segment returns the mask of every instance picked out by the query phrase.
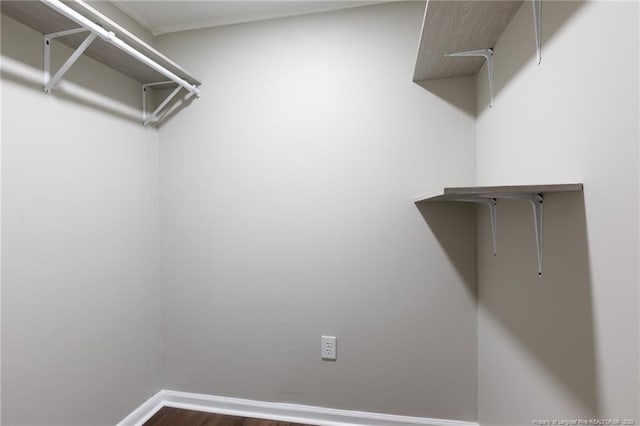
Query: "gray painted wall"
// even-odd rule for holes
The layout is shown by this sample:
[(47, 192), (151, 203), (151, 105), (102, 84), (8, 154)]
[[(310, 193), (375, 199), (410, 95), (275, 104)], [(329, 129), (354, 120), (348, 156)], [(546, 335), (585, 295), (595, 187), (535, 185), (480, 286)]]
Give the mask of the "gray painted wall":
[[(470, 420), (476, 419), (475, 214), (470, 210), (454, 207), (419, 211), (411, 201), (416, 194), (440, 191), (444, 185), (473, 184), (475, 175), (473, 79), (439, 82), (430, 93), (411, 82), (424, 4), (409, 2), (167, 35), (157, 39), (158, 48), (203, 79), (203, 96), (160, 129), (161, 246), (165, 388), (228, 396), (411, 415)], [(338, 336), (338, 362), (321, 362), (318, 349), (322, 333)], [(452, 228), (465, 231), (451, 237)]]
[[(533, 419), (630, 418), (638, 413), (639, 314), (638, 184), (638, 4), (553, 2), (543, 6), (544, 64), (535, 66), (529, 5), (522, 8), (496, 47), (496, 96), (494, 109), (488, 110), (484, 69), (478, 76), (477, 122), (474, 78), (429, 82), (424, 89), (411, 83), (423, 3), (401, 3), (168, 35), (159, 38), (159, 48), (204, 79), (203, 96), (161, 128), (159, 153), (157, 132), (139, 126), (139, 85), (102, 65), (83, 58), (52, 97), (41, 93), (41, 36), (2, 16), (2, 424), (114, 424), (159, 388), (399, 414), (479, 421), (484, 425), (529, 425)], [(476, 355), (476, 218), (466, 206), (414, 207), (411, 197), (450, 186), (475, 184), (585, 182), (585, 195), (553, 195), (545, 199), (545, 276), (538, 280), (529, 207), (518, 202), (500, 202), (498, 257), (491, 257), (486, 212), (481, 208), (477, 228), (479, 294)], [(338, 362), (319, 360), (319, 336), (338, 335)], [(128, 27), (149, 41), (144, 30)], [(56, 60), (69, 50), (60, 47)]]
[(506, 202), (499, 206), (498, 241), (499, 257), (490, 256), (490, 239), (485, 212), (479, 217), (478, 413), (481, 425), (531, 425), (533, 419), (632, 419), (638, 414), (638, 267), (638, 147), (639, 85), (638, 3), (546, 2), (543, 6), (543, 65), (535, 66), (531, 8), (528, 4), (518, 12), (496, 46), (495, 66), (497, 90), (494, 109), (487, 109), (487, 84), (482, 69), (478, 79), (480, 111), (477, 124), (478, 184), (581, 182), (585, 184), (584, 196), (568, 195), (547, 196), (545, 204), (544, 278), (535, 278), (535, 251), (530, 208), (522, 203)]
[[(114, 425), (160, 387), (160, 298), (158, 282), (158, 255), (157, 132), (140, 126), (139, 84), (92, 60), (82, 58), (51, 96), (42, 92), (42, 35), (2, 15), (2, 247), (2, 425)], [(53, 53), (58, 63), (70, 52), (62, 47)]]

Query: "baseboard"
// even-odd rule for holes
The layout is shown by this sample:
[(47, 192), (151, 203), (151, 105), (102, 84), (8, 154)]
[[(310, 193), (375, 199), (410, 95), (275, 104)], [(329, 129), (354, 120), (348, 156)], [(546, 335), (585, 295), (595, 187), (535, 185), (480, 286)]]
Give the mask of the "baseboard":
[(142, 425), (154, 415), (159, 410), (164, 406), (163, 395), (163, 390), (154, 395), (138, 407), (120, 422), (116, 426), (135, 426)]
[(479, 426), (473, 422), (394, 415), (370, 412), (354, 411), (294, 404), (257, 401), (192, 393), (162, 390), (144, 403), (121, 422), (117, 426), (141, 426), (163, 406), (230, 415), (265, 419), (321, 426), (402, 426), (406, 425), (433, 426)]

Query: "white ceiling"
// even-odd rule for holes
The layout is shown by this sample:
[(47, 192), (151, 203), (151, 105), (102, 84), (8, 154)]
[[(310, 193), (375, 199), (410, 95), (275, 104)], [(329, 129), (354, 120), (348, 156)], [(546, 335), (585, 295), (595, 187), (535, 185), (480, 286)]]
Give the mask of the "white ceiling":
[(285, 1), (247, 1), (243, 0), (227, 1), (148, 1), (113, 0), (114, 4), (146, 28), (156, 35), (179, 31), (217, 26), (284, 17), (327, 11), (350, 8), (379, 3), (383, 3), (389, 0), (359, 1), (315, 1), (311, 0)]

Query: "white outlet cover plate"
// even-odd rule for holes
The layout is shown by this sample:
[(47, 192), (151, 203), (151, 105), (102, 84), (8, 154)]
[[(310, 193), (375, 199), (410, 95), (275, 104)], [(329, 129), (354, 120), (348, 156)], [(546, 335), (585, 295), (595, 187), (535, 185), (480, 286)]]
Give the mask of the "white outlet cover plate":
[(321, 358), (324, 360), (337, 360), (337, 353), (336, 336), (321, 336)]

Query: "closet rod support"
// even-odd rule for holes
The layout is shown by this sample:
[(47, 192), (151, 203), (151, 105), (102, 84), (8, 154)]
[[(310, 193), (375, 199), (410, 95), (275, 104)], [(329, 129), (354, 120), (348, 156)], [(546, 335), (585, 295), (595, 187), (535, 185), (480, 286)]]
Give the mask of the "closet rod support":
[(69, 35), (87, 32), (87, 28), (73, 28), (69, 30), (59, 31), (54, 33), (44, 34), (44, 57), (43, 66), (44, 78), (42, 83), (43, 89), (51, 79), (51, 42), (56, 39), (60, 37), (65, 37)]
[(55, 75), (49, 79), (51, 67), (51, 48), (50, 44), (51, 40), (45, 37), (45, 44), (44, 57), (45, 61), (44, 66), (44, 91), (49, 94), (51, 91), (65, 74), (97, 37), (96, 33), (90, 33), (87, 37), (65, 62), (55, 74)]
[(159, 82), (155, 82), (143, 84), (141, 89), (142, 101), (142, 120), (143, 124), (146, 123), (148, 113), (147, 110), (147, 89), (151, 87), (170, 84), (175, 83), (172, 81), (161, 81)]
[(200, 92), (198, 88), (135, 49), (117, 37), (114, 33), (103, 28), (69, 7), (59, 0), (40, 0), (40, 1), (64, 16), (90, 31), (93, 35), (98, 36), (103, 40), (121, 50), (130, 56), (166, 77), (195, 95), (199, 98)]
[(43, 64), (43, 89), (45, 85), (46, 86), (50, 79), (51, 55), (51, 43), (54, 39), (83, 32), (89, 31), (82, 27), (77, 28), (51, 33), (44, 35), (43, 44), (44, 59)]
[[(146, 127), (150, 123), (158, 121), (159, 114), (167, 105), (180, 91), (182, 87), (178, 85), (158, 106), (153, 112), (153, 113), (144, 120), (143, 123)], [(145, 114), (146, 116), (146, 109)], [(144, 91), (143, 94), (144, 96)]]
[(486, 59), (488, 75), (489, 84), (490, 100), (489, 107), (493, 107), (493, 85), (494, 79), (493, 54), (493, 49), (489, 48), (461, 52), (449, 53), (444, 56), (449, 57), (483, 57)]

